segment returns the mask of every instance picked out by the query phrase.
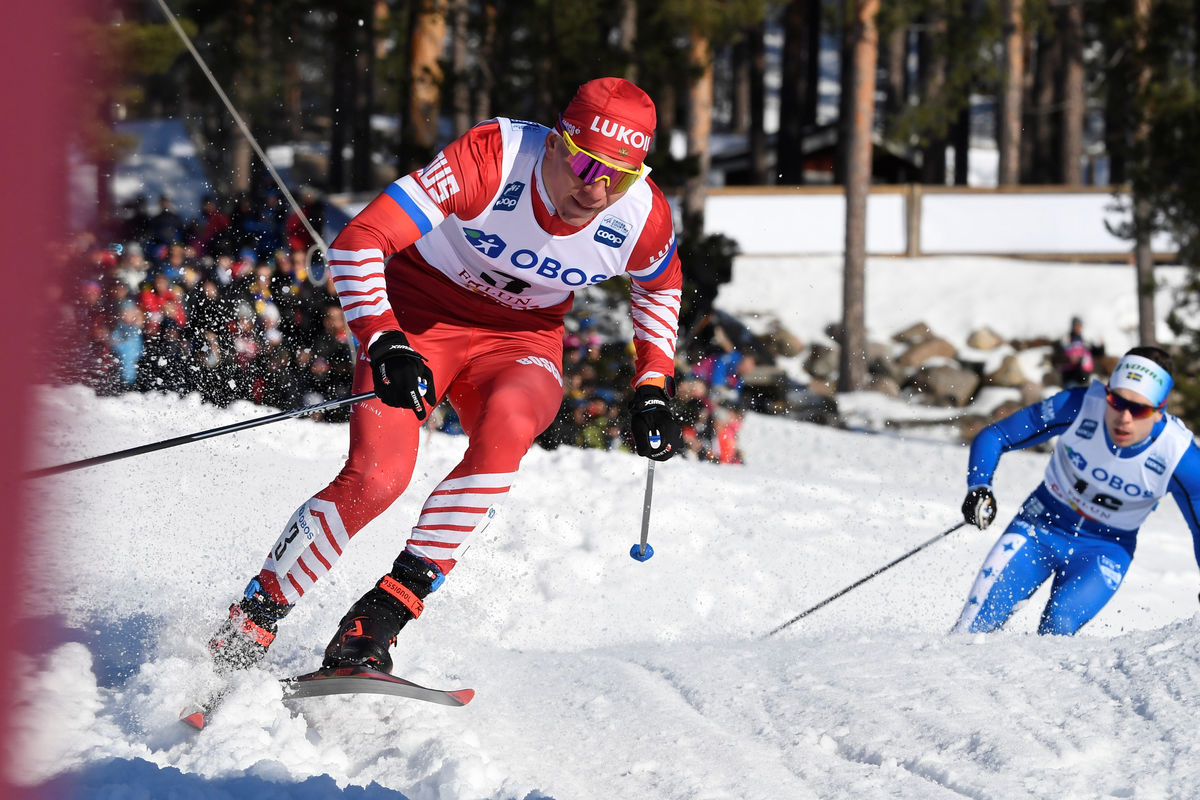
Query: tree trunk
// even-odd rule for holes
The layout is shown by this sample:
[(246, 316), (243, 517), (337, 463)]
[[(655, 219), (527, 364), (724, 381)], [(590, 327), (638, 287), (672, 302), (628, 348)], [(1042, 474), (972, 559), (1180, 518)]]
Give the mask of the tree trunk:
[(441, 102), (441, 89), (444, 77), (439, 59), (446, 34), (447, 0), (422, 0), (415, 15), (411, 36), (409, 69), (411, 90), (407, 125), (413, 146), (418, 150), (433, 152), (436, 147)]
[(776, 172), (778, 184), (799, 185), (805, 182), (803, 168), (803, 138), (806, 130), (815, 124), (815, 97), (818, 85), (816, 75), (812, 72), (815, 62), (812, 52), (814, 33), (819, 37), (820, 13), (813, 14), (813, 0), (793, 0), (785, 6), (783, 17), (784, 39), (781, 68), (780, 105), (780, 120), (776, 143)]
[(743, 136), (748, 135), (751, 125), (751, 103), (750, 98), (752, 77), (751, 72), (751, 39), (754, 35), (753, 29), (744, 29), (740, 38), (730, 49), (731, 105), (730, 133)]
[[(842, 33), (839, 52), (840, 73), (839, 78), (839, 97), (836, 141), (833, 170), (833, 181), (835, 185), (844, 185), (848, 184), (847, 171), (848, 147), (854, 121), (855, 87), (855, 71), (854, 51), (856, 31), (856, 21), (842, 19)], [(856, 12), (860, 0), (853, 0)]]
[(659, 89), (655, 104), (657, 113), (657, 129), (664, 135), (658, 146), (668, 147), (670, 134), (679, 127), (677, 109), (678, 102), (677, 97), (677, 91), (673, 83), (664, 83)]
[(340, 192), (346, 190), (347, 178), (344, 150), (350, 138), (349, 131), (352, 124), (354, 96), (352, 77), (353, 68), (354, 16), (344, 10), (337, 14), (333, 35), (331, 78), (331, 108), (330, 148), (327, 181), (327, 187), (330, 192)]
[[(1135, 238), (1134, 256), (1137, 280), (1139, 323), (1139, 345), (1157, 345), (1155, 317), (1155, 290), (1154, 261), (1150, 243), (1152, 210), (1149, 200), (1140, 194), (1135, 182), (1133, 194), (1133, 223)], [(1135, 130), (1136, 145), (1135, 152), (1143, 152), (1145, 141), (1149, 134), (1146, 106), (1151, 80), (1150, 67), (1143, 55), (1148, 45), (1147, 36), (1152, 0), (1134, 0), (1134, 12), (1135, 23), (1134, 48), (1139, 57), (1135, 79), (1141, 117)]]
[[(237, 64), (241, 69), (236, 71), (229, 93), (231, 103), (236, 108), (248, 128), (254, 131), (253, 115), (250, 110), (252, 104), (254, 80), (253, 67), (256, 62), (255, 53), (255, 41), (252, 33), (257, 25), (254, 5), (248, 0), (240, 0), (235, 13), (237, 18), (245, 28), (235, 37), (234, 42)], [(228, 128), (233, 138), (230, 149), (231, 187), (234, 193), (248, 192), (251, 187), (252, 165), (252, 148), (246, 137), (236, 125)]]
[(751, 181), (756, 185), (766, 185), (771, 183), (768, 165), (767, 140), (765, 129), (765, 89), (766, 55), (764, 38), (765, 30), (761, 24), (750, 29), (748, 33), (749, 59), (749, 145), (751, 161)]
[[(1127, 182), (1127, 153), (1132, 136), (1133, 74), (1130, 64), (1129, 45), (1124, 39), (1112, 37), (1105, 40), (1105, 59), (1110, 63), (1105, 71), (1104, 82), (1105, 89), (1104, 128), (1105, 155), (1108, 159), (1108, 186), (1121, 186)], [(1110, 16), (1112, 12), (1107, 3), (1100, 11), (1103, 16)]]
[[(948, 60), (944, 42), (949, 31), (944, 11), (940, 8), (930, 12), (926, 21), (925, 29), (920, 38), (920, 94), (922, 104), (940, 106), (948, 102), (946, 97), (947, 67)], [(943, 186), (946, 182), (945, 163), (946, 159), (947, 137), (946, 132), (926, 132), (927, 141), (923, 149), (923, 157), (921, 169), (921, 183)]]
[(1023, 182), (1035, 184), (1057, 183), (1061, 180), (1060, 91), (1063, 56), (1061, 39), (1053, 32), (1040, 32), (1036, 38), (1036, 51), (1033, 73), (1033, 88), (1028, 107), (1031, 113), (1026, 115), (1031, 135), (1023, 136), (1023, 145), (1027, 145), (1029, 157), (1022, 172)]
[(452, 114), (453, 136), (456, 138), (464, 134), (475, 122), (472, 116), (469, 64), (469, 17), (468, 0), (451, 0), (452, 38)]
[(365, 4), (362, 26), (356, 30), (356, 39), (359, 44), (354, 57), (355, 90), (354, 101), (354, 118), (350, 185), (351, 191), (361, 192), (376, 188), (372, 173), (372, 133), (370, 121), (375, 108), (374, 91), (374, 77), (376, 34), (377, 30), (375, 10), (372, 4)]
[(691, 34), (691, 63), (699, 69), (699, 75), (692, 83), (689, 91), (687, 149), (689, 155), (695, 157), (698, 168), (698, 174), (688, 179), (684, 187), (683, 206), (683, 216), (685, 223), (699, 226), (691, 234), (702, 235), (704, 206), (707, 194), (707, 184), (711, 158), (710, 141), (712, 125), (713, 93), (713, 68), (708, 39), (694, 28)]
[(1024, 70), (1024, 37), (1023, 0), (1005, 0), (1004, 76), (999, 118), (998, 143), (999, 155), (998, 182), (1001, 186), (1017, 184), (1019, 179), (1021, 128), (1021, 98)]
[(866, 209), (871, 180), (872, 151), (878, 36), (875, 19), (879, 9), (879, 0), (855, 0), (856, 17), (850, 28), (850, 42), (854, 64), (852, 121), (847, 147), (846, 216), (842, 335), (838, 387), (839, 391), (855, 391), (865, 387), (867, 371), (864, 298), (865, 293), (866, 227)]
[(1062, 183), (1071, 186), (1080, 186), (1083, 182), (1083, 134), (1085, 110), (1085, 70), (1083, 61), (1084, 39), (1084, 5), (1080, 0), (1072, 3), (1060, 11), (1060, 27), (1063, 45), (1063, 72), (1061, 138)]
[(1133, 203), (1134, 207), (1134, 225), (1135, 239), (1134, 256), (1137, 284), (1139, 345), (1156, 345), (1155, 302), (1156, 279), (1154, 274), (1155, 264), (1150, 242), (1152, 208), (1149, 201), (1143, 197), (1135, 196)]
[(804, 5), (801, 0), (793, 0), (783, 9), (782, 22), (784, 40), (781, 55), (780, 109), (779, 129), (776, 140), (776, 171), (778, 183), (786, 185), (798, 185), (803, 183), (802, 160), (802, 114), (803, 94), (810, 89), (804, 80), (804, 64), (805, 32)]
[(493, 69), (497, 28), (498, 9), (495, 0), (489, 0), (481, 4), (482, 26), (480, 46), (477, 62), (478, 86), (475, 95), (474, 117), (476, 121), (490, 118), (492, 114), (490, 98), (495, 90), (495, 75)]
[(626, 63), (624, 77), (631, 82), (638, 83), (638, 73), (635, 49), (638, 29), (637, 24), (638, 6), (636, 0), (621, 0), (620, 9), (620, 17), (618, 33), (619, 37), (618, 47)]
[(820, 65), (821, 49), (821, 26), (823, 11), (823, 0), (804, 0), (806, 6), (805, 17), (807, 21), (806, 33), (804, 80), (808, 88), (803, 97), (801, 122), (805, 128), (814, 128), (818, 123), (819, 88), (821, 69)]
[(969, 156), (971, 132), (970, 105), (970, 83), (966, 88), (965, 104), (959, 111), (956, 122), (951, 133), (951, 143), (954, 149), (955, 157), (953, 183), (957, 186), (967, 186), (969, 182)]
[(889, 34), (885, 42), (886, 62), (886, 78), (884, 112), (889, 117), (899, 114), (907, 104), (908, 82), (908, 29), (907, 25), (901, 25)]
[[(282, 123), (286, 137), (293, 141), (299, 140), (304, 129), (303, 101), (299, 55), (294, 46), (281, 48), (282, 70), (284, 75), (282, 103)], [(299, 36), (300, 23), (293, 17), (288, 20), (288, 42), (296, 42)]]

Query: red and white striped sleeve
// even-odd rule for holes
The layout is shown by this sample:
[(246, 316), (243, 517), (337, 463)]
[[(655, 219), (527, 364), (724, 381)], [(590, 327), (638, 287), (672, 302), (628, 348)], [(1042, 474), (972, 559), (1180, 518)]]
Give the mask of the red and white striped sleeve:
[(637, 386), (649, 380), (673, 379), (682, 289), (682, 270), (669, 205), (658, 187), (651, 183), (654, 199), (651, 212), (630, 260), (631, 294), (631, 314), (634, 328), (635, 370), (633, 384)]
[(428, 165), (393, 182), (345, 227), (331, 244), (327, 256), (332, 281), (352, 332), (363, 346), (368, 346), (373, 336), (383, 331), (400, 329), (388, 298), (385, 277), (385, 263), (390, 256), (410, 246), (453, 214), (468, 218), (476, 216), (498, 189), (502, 167), (503, 143), (498, 123), (490, 122), (476, 126), (436, 155)]

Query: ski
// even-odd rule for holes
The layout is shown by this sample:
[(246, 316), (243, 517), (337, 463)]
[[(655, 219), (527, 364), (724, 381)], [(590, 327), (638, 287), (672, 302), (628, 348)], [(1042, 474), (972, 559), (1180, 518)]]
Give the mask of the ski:
[(224, 696), (224, 690), (210, 696), (204, 700), (185, 707), (180, 713), (180, 721), (198, 730), (202, 730), (208, 720), (209, 716)]
[(285, 700), (340, 694), (357, 693), (379, 694), (405, 697), (443, 705), (459, 707), (466, 705), (474, 698), (474, 689), (458, 689), (448, 690), (429, 688), (390, 674), (367, 667), (356, 666), (334, 669), (325, 669), (281, 680)]
[[(296, 700), (304, 698), (342, 694), (377, 694), (404, 697), (447, 706), (460, 707), (470, 702), (476, 692), (472, 689), (455, 689), (449, 690), (430, 688), (384, 672), (366, 667), (347, 667), (336, 669), (324, 669), (280, 680), (284, 700)], [(213, 711), (226, 694), (222, 690), (205, 700), (184, 708), (179, 715), (181, 721), (197, 730), (203, 729)]]

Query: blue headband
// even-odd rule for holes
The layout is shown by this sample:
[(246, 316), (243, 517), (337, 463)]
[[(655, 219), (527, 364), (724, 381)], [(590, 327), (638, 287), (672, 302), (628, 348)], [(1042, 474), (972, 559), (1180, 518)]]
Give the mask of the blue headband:
[(1161, 408), (1165, 405), (1168, 396), (1173, 386), (1173, 378), (1161, 365), (1145, 357), (1127, 354), (1119, 361), (1107, 385), (1110, 391), (1124, 388), (1135, 392), (1147, 398), (1152, 405)]

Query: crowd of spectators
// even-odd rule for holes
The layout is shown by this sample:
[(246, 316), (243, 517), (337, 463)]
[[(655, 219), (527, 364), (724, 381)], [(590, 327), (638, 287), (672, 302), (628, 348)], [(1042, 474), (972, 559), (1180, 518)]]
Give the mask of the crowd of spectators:
[[(201, 218), (187, 222), (177, 214), (166, 196), (154, 208), (140, 198), (105, 235), (79, 234), (68, 248), (65, 285), (69, 296), (56, 329), (82, 358), (58, 360), (64, 367), (58, 379), (82, 383), (105, 395), (131, 391), (196, 392), (206, 401), (223, 407), (239, 399), (286, 409), (349, 395), (353, 373), (352, 344), (338, 300), (329, 286), (317, 286), (307, 280), (308, 252), (313, 242), (297, 215), (288, 213), (271, 192), (257, 203), (243, 196), (224, 203), (206, 198)], [(308, 195), (309, 213), (320, 219), (316, 197)], [(327, 419), (346, 419), (347, 409), (327, 413)]]
[[(618, 337), (605, 338), (588, 315), (570, 317), (564, 345), (564, 401), (555, 421), (537, 440), (543, 447), (552, 448), (561, 444), (634, 452), (628, 426), (621, 417), (632, 395), (633, 345)], [(745, 392), (744, 378), (754, 367), (755, 357), (734, 346), (720, 325), (705, 325), (707, 336), (686, 336), (676, 358), (676, 411), (681, 417), (687, 458), (722, 463), (744, 463), (738, 438), (745, 410), (750, 406), (750, 398)]]
[[(204, 401), (222, 406), (241, 400), (288, 410), (350, 395), (355, 347), (332, 286), (308, 281), (308, 255), (313, 242), (302, 222), (272, 190), (260, 197), (206, 198), (200, 218), (187, 221), (174, 211), (169, 197), (138, 198), (107, 232), (79, 234), (66, 250), (66, 301), (59, 304), (58, 342), (80, 357), (55, 359), (59, 381), (85, 384), (103, 395), (136, 392), (198, 393)], [(605, 336), (587, 313), (570, 316), (564, 347), (564, 400), (557, 419), (537, 441), (546, 449), (563, 445), (633, 451), (624, 414), (631, 392), (632, 346), (625, 337)], [(677, 358), (678, 407), (684, 420), (688, 457), (723, 463), (742, 462), (737, 440), (743, 414), (742, 377), (755, 359), (723, 338), (717, 326), (717, 335), (697, 338)], [(452, 409), (443, 403), (429, 424), (448, 433), (463, 432)], [(323, 208), (314, 193), (301, 194), (305, 217), (319, 226)], [(328, 422), (347, 419), (348, 406), (319, 415)]]

